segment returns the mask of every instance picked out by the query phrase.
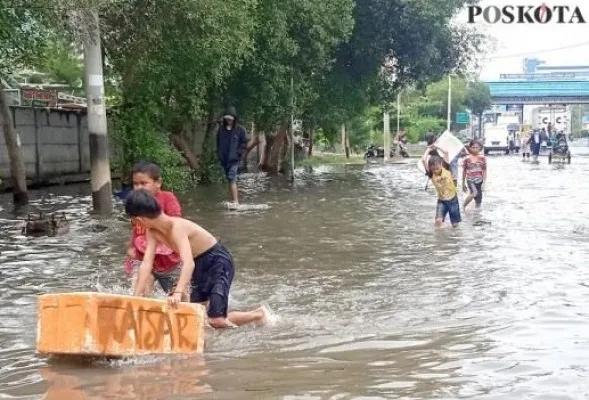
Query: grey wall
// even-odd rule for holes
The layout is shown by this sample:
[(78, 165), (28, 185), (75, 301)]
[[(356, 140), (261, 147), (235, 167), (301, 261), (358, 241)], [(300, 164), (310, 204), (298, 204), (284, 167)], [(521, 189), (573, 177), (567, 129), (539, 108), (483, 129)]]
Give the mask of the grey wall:
[[(39, 179), (63, 174), (84, 173), (90, 171), (89, 140), (85, 111), (68, 111), (53, 109), (22, 107), (12, 107), (14, 123), (21, 142), (28, 179)], [(5, 179), (10, 176), (9, 161), (2, 127), (0, 123), (0, 178)]]
[[(90, 173), (89, 139), (86, 114), (85, 110), (67, 110), (11, 106), (15, 126), (21, 142), (28, 179), (37, 180), (71, 174)], [(187, 141), (197, 156), (201, 154), (206, 125), (199, 122), (189, 129)], [(6, 182), (10, 180), (10, 171), (8, 155), (4, 139), (2, 124), (0, 122), (0, 178)], [(110, 144), (111, 165), (116, 152), (111, 139)], [(109, 133), (115, 132), (109, 120)]]

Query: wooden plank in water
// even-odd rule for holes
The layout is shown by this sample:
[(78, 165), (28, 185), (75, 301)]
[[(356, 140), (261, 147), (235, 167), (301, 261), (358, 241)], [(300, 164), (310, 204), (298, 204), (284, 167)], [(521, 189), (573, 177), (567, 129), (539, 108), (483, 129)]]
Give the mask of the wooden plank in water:
[(205, 308), (200, 304), (182, 303), (176, 308), (169, 307), (166, 301), (141, 297), (102, 293), (80, 292), (71, 293), (46, 294), (38, 297), (37, 351), (42, 354), (53, 355), (70, 355), (108, 357), (120, 357), (153, 354), (198, 354), (203, 352), (204, 344)]

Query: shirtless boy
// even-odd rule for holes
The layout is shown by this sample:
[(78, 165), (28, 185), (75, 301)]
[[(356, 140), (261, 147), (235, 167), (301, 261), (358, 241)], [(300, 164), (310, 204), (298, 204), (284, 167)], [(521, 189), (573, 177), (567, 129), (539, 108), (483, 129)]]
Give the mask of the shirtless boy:
[(209, 302), (207, 312), (210, 325), (215, 328), (235, 327), (251, 323), (265, 324), (267, 310), (263, 307), (247, 312), (228, 312), (229, 291), (234, 275), (234, 267), (232, 257), (226, 248), (216, 240), (214, 236), (197, 224), (179, 217), (172, 217), (163, 213), (161, 207), (153, 195), (146, 190), (140, 189), (131, 192), (127, 198), (125, 208), (131, 219), (147, 229), (147, 241), (146, 250), (139, 271), (139, 276), (134, 295), (144, 295), (148, 280), (152, 270), (156, 246), (158, 242), (164, 244), (179, 254), (182, 262), (182, 269), (175, 289), (168, 299), (172, 306), (176, 306), (182, 299), (182, 295), (190, 286), (190, 302), (199, 303)]

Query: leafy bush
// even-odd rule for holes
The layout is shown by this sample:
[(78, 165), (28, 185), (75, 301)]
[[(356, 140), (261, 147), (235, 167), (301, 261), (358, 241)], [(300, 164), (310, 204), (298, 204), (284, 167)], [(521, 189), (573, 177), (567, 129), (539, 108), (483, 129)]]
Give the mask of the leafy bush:
[(424, 140), (425, 134), (428, 132), (442, 132), (445, 128), (445, 121), (439, 118), (432, 116), (416, 116), (410, 120), (409, 125), (405, 128), (407, 133), (408, 140), (412, 143), (416, 143)]
[(113, 141), (114, 153), (111, 158), (114, 168), (121, 172), (123, 181), (129, 180), (133, 165), (140, 160), (150, 160), (158, 164), (162, 170), (164, 184), (167, 189), (175, 191), (186, 190), (194, 181), (191, 174), (182, 157), (175, 149), (167, 136), (157, 129), (152, 120), (152, 115), (147, 107), (136, 106), (118, 110), (113, 113), (113, 131), (111, 137)]

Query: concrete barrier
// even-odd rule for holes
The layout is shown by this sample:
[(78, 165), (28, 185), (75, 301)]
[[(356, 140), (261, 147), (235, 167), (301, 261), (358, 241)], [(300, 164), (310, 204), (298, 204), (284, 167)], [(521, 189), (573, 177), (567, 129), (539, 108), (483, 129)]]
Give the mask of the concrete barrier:
[(166, 301), (147, 298), (103, 293), (82, 293), (71, 293), (47, 294), (38, 297), (38, 317), (37, 350), (40, 354), (53, 355), (70, 355), (108, 357), (120, 357), (153, 354), (198, 354), (203, 352), (204, 344), (205, 308), (200, 304), (182, 303), (176, 308), (169, 307)]

